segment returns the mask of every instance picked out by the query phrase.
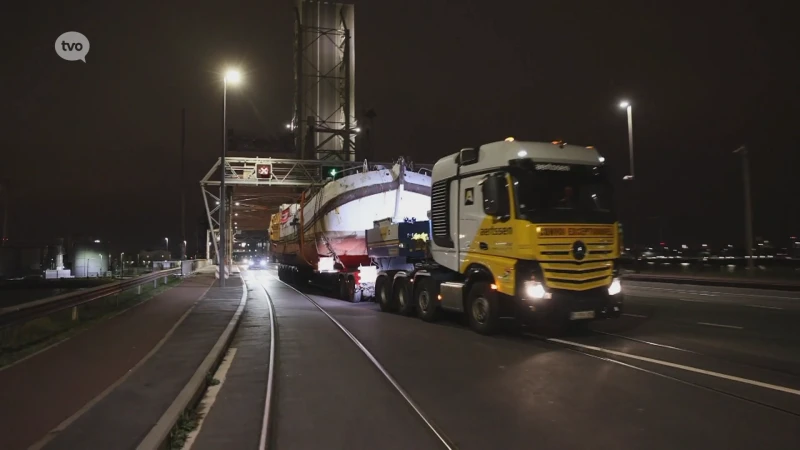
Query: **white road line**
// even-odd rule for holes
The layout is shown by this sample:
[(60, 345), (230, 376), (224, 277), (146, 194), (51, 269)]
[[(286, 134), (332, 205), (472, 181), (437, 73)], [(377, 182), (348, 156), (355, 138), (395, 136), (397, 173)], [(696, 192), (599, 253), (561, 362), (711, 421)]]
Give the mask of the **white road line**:
[(230, 348), (226, 354), (218, 369), (214, 375), (215, 379), (219, 380), (218, 384), (213, 386), (209, 386), (204, 396), (199, 405), (197, 412), (199, 417), (197, 427), (188, 435), (182, 450), (190, 450), (201, 430), (205, 419), (210, 411), (225, 381), (228, 370), (231, 365), (237, 350), (236, 348)]
[(744, 306), (759, 308), (777, 310), (783, 310), (784, 308), (779, 307), (767, 306), (761, 305), (749, 304)]
[(586, 345), (554, 338), (546, 340), (554, 342), (601, 352), (617, 356), (629, 358), (669, 367), (719, 378), (751, 385), (800, 396), (800, 390), (790, 388), (735, 376), (706, 370), (665, 361), (641, 356), (625, 353), (598, 347)]
[(697, 322), (697, 324), (709, 326), (725, 328), (742, 330), (743, 328), (744, 327), (730, 325), (718, 324), (703, 322)]
[(648, 316), (644, 315), (625, 313), (621, 314), (624, 316), (625, 316), (641, 318), (647, 318)]
[(676, 300), (687, 302), (704, 303), (711, 303), (705, 300), (689, 299), (680, 298)]

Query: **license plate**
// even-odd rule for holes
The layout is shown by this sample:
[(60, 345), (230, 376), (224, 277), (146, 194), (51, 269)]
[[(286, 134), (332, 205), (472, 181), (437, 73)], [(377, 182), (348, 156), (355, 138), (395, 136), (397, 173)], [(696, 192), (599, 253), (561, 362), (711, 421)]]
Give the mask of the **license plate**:
[(595, 311), (591, 310), (589, 311), (582, 311), (572, 312), (569, 319), (574, 320), (591, 319), (595, 317)]

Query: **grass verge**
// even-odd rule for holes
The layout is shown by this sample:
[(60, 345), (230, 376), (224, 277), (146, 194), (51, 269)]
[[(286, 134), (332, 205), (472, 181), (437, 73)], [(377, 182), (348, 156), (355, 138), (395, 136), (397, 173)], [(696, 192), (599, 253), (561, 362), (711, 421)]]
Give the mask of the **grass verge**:
[(199, 411), (202, 404), (199, 404), (194, 407), (183, 412), (169, 434), (168, 443), (168, 448), (171, 450), (179, 450), (183, 448), (190, 433), (196, 429), (199, 423), (200, 416)]
[(157, 287), (150, 283), (144, 283), (140, 294), (135, 287), (115, 295), (96, 300), (74, 308), (69, 308), (39, 319), (33, 320), (15, 327), (0, 330), (0, 368), (4, 367), (41, 350), (65, 340), (87, 329), (95, 324), (131, 308), (181, 283), (183, 278), (171, 276), (165, 285), (161, 278)]

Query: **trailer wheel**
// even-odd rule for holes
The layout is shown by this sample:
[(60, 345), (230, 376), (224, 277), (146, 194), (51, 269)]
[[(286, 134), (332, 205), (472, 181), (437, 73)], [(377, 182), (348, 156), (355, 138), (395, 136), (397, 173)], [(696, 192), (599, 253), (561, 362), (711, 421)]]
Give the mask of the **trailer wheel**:
[(382, 275), (377, 278), (375, 285), (375, 294), (381, 310), (385, 312), (394, 312), (396, 309), (396, 303), (392, 295), (390, 280), (387, 275)]
[(338, 289), (338, 296), (337, 296), (340, 300), (344, 300), (349, 301), (347, 290), (347, 282), (345, 277), (341, 276), (338, 279), (337, 285)]
[(421, 319), (427, 322), (432, 322), (436, 320), (438, 315), (438, 301), (437, 297), (438, 293), (434, 281), (428, 277), (421, 277), (416, 287), (416, 304), (418, 315)]
[(409, 294), (408, 291), (406, 278), (398, 278), (395, 282), (392, 292), (393, 300), (397, 307), (398, 314), (409, 316), (413, 314), (414, 310), (414, 306)]
[(467, 310), (470, 326), (473, 330), (481, 334), (487, 335), (492, 334), (496, 331), (499, 319), (499, 304), (496, 291), (491, 289), (490, 283), (479, 281), (474, 283), (468, 294)]

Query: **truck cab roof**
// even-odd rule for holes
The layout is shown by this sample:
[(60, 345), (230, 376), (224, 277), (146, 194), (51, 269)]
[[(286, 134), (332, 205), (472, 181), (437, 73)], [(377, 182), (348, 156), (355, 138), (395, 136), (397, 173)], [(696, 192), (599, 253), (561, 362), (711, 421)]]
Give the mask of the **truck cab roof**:
[[(571, 145), (558, 141), (549, 142), (517, 141), (510, 138), (504, 141), (495, 142), (482, 145), (472, 154), (473, 158), (469, 163), (465, 162), (461, 167), (461, 175), (478, 172), (486, 172), (496, 168), (507, 167), (510, 160), (523, 159), (530, 159), (536, 162), (546, 163), (592, 165), (601, 165), (605, 160), (594, 147), (587, 147), (576, 145)], [(433, 181), (455, 177), (459, 153), (452, 154), (441, 159), (434, 165), (433, 175)], [(473, 157), (477, 156), (477, 160)]]

